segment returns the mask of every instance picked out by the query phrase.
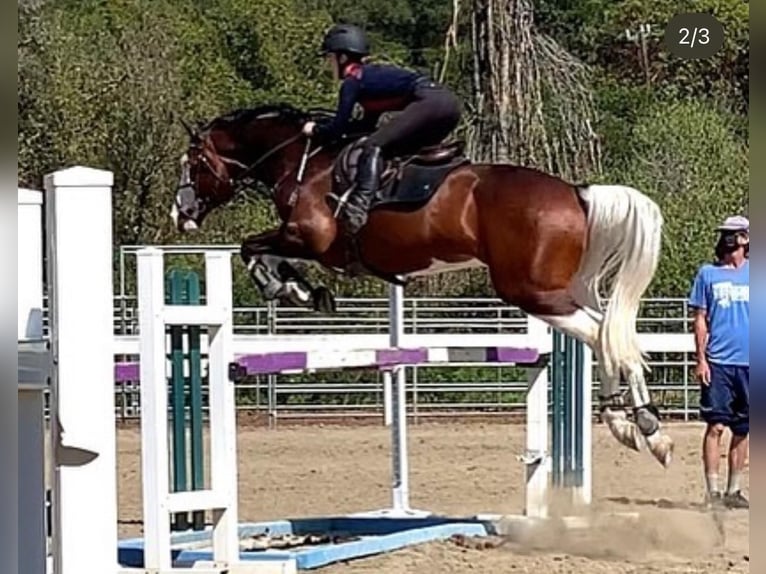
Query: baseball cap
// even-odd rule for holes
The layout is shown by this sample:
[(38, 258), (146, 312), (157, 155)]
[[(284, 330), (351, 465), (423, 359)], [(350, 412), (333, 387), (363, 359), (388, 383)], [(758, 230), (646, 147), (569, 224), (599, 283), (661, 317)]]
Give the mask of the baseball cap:
[(749, 232), (749, 221), (746, 217), (742, 216), (730, 216), (725, 219), (723, 223), (716, 228), (717, 231), (742, 231)]

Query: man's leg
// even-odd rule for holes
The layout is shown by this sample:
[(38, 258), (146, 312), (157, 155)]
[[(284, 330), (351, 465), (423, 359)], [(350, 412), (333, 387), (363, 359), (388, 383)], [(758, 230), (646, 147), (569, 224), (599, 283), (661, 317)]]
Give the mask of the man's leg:
[(726, 427), (720, 423), (708, 423), (703, 440), (703, 463), (705, 475), (708, 503), (714, 505), (720, 505), (722, 498), (719, 482), (720, 462), (720, 440)]
[(729, 508), (749, 508), (749, 501), (741, 494), (741, 486), (749, 445), (749, 367), (733, 367), (732, 372), (732, 382), (734, 393), (734, 407), (735, 419), (731, 426), (732, 436), (729, 452), (729, 473), (727, 489), (724, 501)]
[(700, 408), (701, 418), (706, 422), (707, 426), (703, 440), (703, 463), (705, 475), (708, 504), (714, 507), (722, 507), (723, 499), (719, 482), (721, 438), (726, 427), (730, 425), (733, 418), (732, 405), (732, 397), (725, 367), (710, 362), (711, 379), (709, 385), (702, 384), (700, 388)]

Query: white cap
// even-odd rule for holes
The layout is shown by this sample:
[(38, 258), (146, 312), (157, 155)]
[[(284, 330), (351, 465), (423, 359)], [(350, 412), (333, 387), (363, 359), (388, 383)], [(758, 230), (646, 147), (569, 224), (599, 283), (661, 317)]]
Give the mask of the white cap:
[(715, 229), (718, 231), (742, 231), (749, 232), (749, 221), (746, 217), (742, 216), (731, 216), (726, 218), (724, 222)]

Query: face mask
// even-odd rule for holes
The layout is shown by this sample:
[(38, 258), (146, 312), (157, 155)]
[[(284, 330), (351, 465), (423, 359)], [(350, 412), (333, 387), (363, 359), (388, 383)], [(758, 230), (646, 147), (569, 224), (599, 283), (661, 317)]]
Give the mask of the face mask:
[[(715, 247), (715, 254), (720, 259), (729, 254), (737, 250), (741, 246), (739, 240), (740, 235), (738, 232), (730, 233), (721, 233), (718, 241)], [(748, 245), (746, 242), (745, 247), (746, 253), (748, 250)]]

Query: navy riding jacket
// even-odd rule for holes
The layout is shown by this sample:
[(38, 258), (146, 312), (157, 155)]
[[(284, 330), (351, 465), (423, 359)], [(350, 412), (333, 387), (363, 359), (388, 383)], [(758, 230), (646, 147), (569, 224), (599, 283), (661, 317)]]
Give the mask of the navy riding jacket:
[[(399, 111), (411, 102), (417, 81), (422, 78), (421, 74), (390, 65), (370, 64), (351, 64), (346, 68), (340, 90), (336, 115), (331, 122), (317, 124), (314, 134), (322, 139), (334, 139), (346, 133), (349, 127), (363, 125), (365, 129), (373, 129), (381, 114), (388, 111)], [(360, 122), (351, 122), (353, 107), (358, 103), (364, 111), (364, 119)]]

